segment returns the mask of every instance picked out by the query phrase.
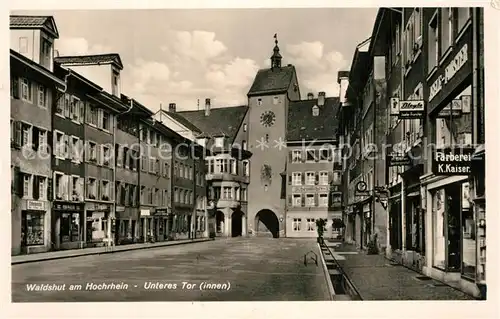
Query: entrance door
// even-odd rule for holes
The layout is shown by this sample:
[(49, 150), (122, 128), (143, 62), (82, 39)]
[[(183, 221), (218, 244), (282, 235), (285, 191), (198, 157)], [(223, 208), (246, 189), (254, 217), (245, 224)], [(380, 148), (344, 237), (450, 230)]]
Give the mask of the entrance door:
[(446, 199), (446, 208), (448, 231), (448, 269), (451, 271), (459, 271), (461, 264), (461, 230), (460, 223), (461, 201), (462, 195), (461, 188), (461, 184), (457, 183), (452, 185), (446, 189), (445, 193)]
[(243, 222), (244, 214), (240, 211), (236, 211), (232, 214), (231, 219), (231, 236), (233, 237), (237, 237), (242, 236), (243, 230)]

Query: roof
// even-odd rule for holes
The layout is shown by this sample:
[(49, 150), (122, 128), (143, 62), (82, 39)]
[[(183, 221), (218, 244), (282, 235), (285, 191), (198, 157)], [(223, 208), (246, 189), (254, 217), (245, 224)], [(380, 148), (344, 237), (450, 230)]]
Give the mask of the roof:
[(312, 109), (318, 103), (317, 99), (295, 101), (291, 101), (289, 106), (286, 138), (287, 142), (300, 141), (304, 140), (308, 141), (315, 140), (332, 140), (336, 139), (336, 133), (338, 126), (338, 122), (336, 116), (339, 105), (339, 97), (329, 97), (325, 99), (325, 104), (319, 107), (319, 116), (313, 116)]
[(187, 128), (198, 133), (199, 133), (203, 132), (196, 126), (189, 121), (181, 115), (175, 112), (170, 112), (163, 110), (164, 114), (165, 113), (176, 121), (183, 125)]
[(56, 63), (70, 65), (81, 65), (92, 64), (90, 65), (99, 64), (114, 64), (121, 69), (123, 69), (123, 65), (119, 53), (109, 53), (107, 54), (92, 55), (70, 56), (65, 56), (55, 57), (54, 60)]
[(57, 84), (63, 87), (65, 84), (63, 80), (55, 74), (49, 70), (21, 54), (11, 49), (10, 50), (10, 56), (11, 72), (13, 71), (13, 67), (15, 62), (16, 61), (24, 66), (28, 66), (38, 74), (41, 75)]
[(237, 134), (248, 110), (248, 106), (244, 105), (245, 106), (238, 106), (218, 108), (214, 108), (210, 110), (210, 116), (205, 116), (205, 110), (187, 111), (177, 112), (176, 114), (182, 117), (193, 125), (199, 129), (200, 133), (212, 136), (226, 135), (232, 142)]
[(59, 38), (57, 27), (54, 20), (53, 16), (40, 16), (18, 15), (10, 15), (10, 29), (43, 29), (47, 32), (51, 34), (55, 38)]
[(358, 94), (352, 90), (360, 91), (364, 85), (369, 74), (369, 69), (371, 61), (369, 52), (366, 49), (370, 42), (371, 38), (369, 38), (358, 45), (356, 48), (351, 65), (351, 68), (349, 72), (349, 86), (345, 96), (349, 99), (353, 98), (357, 98), (351, 94)]
[(290, 86), (296, 75), (295, 67), (292, 65), (288, 65), (280, 68), (268, 69), (262, 69), (258, 71), (256, 75), (253, 83), (247, 95), (252, 96), (264, 94), (283, 93), (287, 91)]

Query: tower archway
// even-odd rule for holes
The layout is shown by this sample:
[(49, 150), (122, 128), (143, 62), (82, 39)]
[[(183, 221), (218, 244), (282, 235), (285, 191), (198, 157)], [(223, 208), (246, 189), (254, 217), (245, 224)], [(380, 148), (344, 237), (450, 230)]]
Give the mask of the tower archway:
[(277, 216), (272, 210), (264, 209), (259, 211), (256, 215), (255, 219), (256, 231), (258, 236), (272, 235), (273, 238), (279, 238), (279, 221)]

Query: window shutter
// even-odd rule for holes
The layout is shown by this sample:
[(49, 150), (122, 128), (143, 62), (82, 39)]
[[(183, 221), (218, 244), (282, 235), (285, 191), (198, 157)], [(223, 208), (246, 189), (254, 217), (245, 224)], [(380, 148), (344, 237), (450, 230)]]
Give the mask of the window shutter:
[(292, 162), (293, 156), (292, 152), (293, 153), (294, 152), (290, 151), (289, 152), (289, 162)]
[(95, 196), (97, 200), (103, 199), (102, 198), (101, 192), (102, 190), (102, 181), (96, 180), (96, 188), (97, 188)]
[(305, 151), (301, 151), (301, 159), (302, 163), (306, 162), (307, 156), (308, 151), (307, 150)]
[(319, 194), (317, 193), (315, 194), (314, 195), (314, 206), (318, 206), (319, 204)]
[(292, 181), (293, 177), (294, 176), (290, 175), (288, 177), (288, 185), (292, 185)]
[(305, 194), (301, 194), (301, 206), (304, 207), (305, 207), (305, 198), (306, 200)]
[(32, 133), (33, 144), (32, 142), (33, 149), (34, 151), (38, 151), (40, 145), (39, 142), (39, 129), (37, 127), (33, 126)]
[(79, 200), (82, 201), (84, 200), (85, 188), (84, 178), (80, 177), (78, 181), (79, 185), (78, 189), (79, 193)]
[(96, 153), (97, 165), (103, 165), (103, 145), (96, 144)]
[(317, 172), (315, 172), (315, 184), (318, 185), (319, 183), (319, 173)]
[(328, 184), (331, 185), (333, 180), (333, 173), (334, 172), (330, 171), (328, 173)]
[(85, 108), (85, 103), (83, 101), (79, 101), (77, 105), (77, 112), (79, 113), (79, 117), (78, 121), (81, 122), (85, 121), (84, 120)]
[(19, 78), (17, 77), (13, 77), (11, 82), (12, 86), (12, 92), (13, 98), (18, 99), (20, 98)]
[(319, 150), (314, 150), (315, 163), (316, 162), (318, 162), (320, 158), (320, 154)]
[(288, 195), (288, 205), (289, 207), (293, 206), (293, 199), (292, 195)]
[(39, 198), (39, 193), (40, 195), (39, 188), (39, 176), (33, 175), (33, 198), (34, 200), (38, 200)]
[(69, 200), (73, 200), (73, 178), (72, 176), (68, 176), (68, 188)]
[(53, 201), (53, 180), (52, 178), (48, 178), (47, 181), (47, 200), (49, 201)]
[(22, 186), (22, 175), (19, 167), (15, 166), (13, 170), (13, 193), (18, 194), (21, 198), (22, 196), (23, 189)]
[(305, 185), (306, 173), (302, 173), (300, 174), (301, 176), (301, 185)]
[(115, 150), (116, 166), (122, 166), (123, 164), (123, 159), (121, 155), (121, 148), (119, 144), (115, 144)]
[(14, 124), (14, 141), (16, 146), (19, 147), (21, 146), (22, 142), (22, 123), (18, 121), (15, 121)]
[(102, 109), (98, 109), (98, 110), (97, 127), (102, 128), (103, 126), (103, 111)]

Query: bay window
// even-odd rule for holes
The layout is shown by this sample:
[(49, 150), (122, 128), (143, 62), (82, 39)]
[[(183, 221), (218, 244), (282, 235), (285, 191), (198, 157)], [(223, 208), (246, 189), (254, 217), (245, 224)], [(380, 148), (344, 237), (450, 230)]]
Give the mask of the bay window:
[(22, 237), (22, 246), (28, 246), (43, 245), (45, 236), (44, 235), (44, 221), (45, 213), (41, 212), (28, 211), (24, 211), (22, 221), (22, 231), (21, 229)]

